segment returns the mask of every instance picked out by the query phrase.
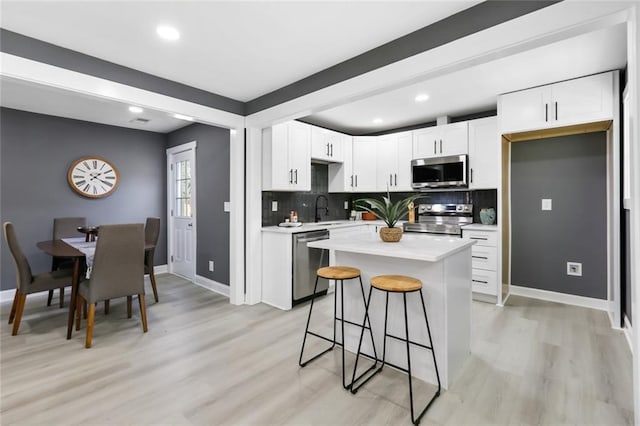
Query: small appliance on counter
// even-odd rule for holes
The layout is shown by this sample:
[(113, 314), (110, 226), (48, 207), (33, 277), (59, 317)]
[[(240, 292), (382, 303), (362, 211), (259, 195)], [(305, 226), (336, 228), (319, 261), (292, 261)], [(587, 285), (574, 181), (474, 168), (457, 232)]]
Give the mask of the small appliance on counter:
[(414, 232), (462, 236), (462, 226), (473, 223), (473, 204), (419, 204), (417, 210), (418, 219), (417, 223), (411, 223), (407, 222), (402, 225), (405, 232)]

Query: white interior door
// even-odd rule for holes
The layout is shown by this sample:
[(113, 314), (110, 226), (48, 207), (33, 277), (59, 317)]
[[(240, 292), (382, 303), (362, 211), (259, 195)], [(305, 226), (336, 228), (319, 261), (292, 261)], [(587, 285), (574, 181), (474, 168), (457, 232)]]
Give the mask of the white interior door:
[(168, 168), (168, 186), (169, 247), (168, 245), (169, 271), (193, 281), (195, 280), (196, 256), (196, 213), (195, 202), (196, 198), (195, 159), (195, 142), (183, 145), (167, 150)]

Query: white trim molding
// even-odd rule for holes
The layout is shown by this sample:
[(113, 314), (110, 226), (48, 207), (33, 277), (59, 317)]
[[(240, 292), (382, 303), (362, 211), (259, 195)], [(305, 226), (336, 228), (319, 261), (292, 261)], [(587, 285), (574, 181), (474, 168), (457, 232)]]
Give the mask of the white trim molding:
[(199, 275), (196, 275), (196, 280), (195, 278), (194, 284), (224, 296), (228, 298), (230, 297), (230, 286), (215, 281)]
[(162, 264), (164, 265), (155, 265), (154, 268), (154, 274), (159, 274), (168, 273), (168, 265), (166, 264)]
[(633, 348), (632, 339), (633, 331), (632, 326), (627, 315), (624, 315), (624, 324), (623, 331), (628, 344), (631, 352), (633, 355)]
[(609, 302), (605, 299), (599, 299), (586, 297), (550, 291), (518, 286), (512, 284), (510, 287), (510, 295), (527, 297), (536, 299), (565, 304), (601, 310), (607, 312), (609, 311)]

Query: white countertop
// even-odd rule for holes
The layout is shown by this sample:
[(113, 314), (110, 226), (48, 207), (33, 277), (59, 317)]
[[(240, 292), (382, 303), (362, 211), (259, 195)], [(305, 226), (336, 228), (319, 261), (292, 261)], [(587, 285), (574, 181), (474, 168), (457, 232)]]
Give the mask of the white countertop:
[(335, 220), (333, 221), (326, 221), (314, 223), (315, 222), (304, 223), (300, 226), (296, 227), (290, 227), (268, 226), (262, 228), (262, 232), (269, 232), (289, 234), (312, 231), (323, 229), (335, 229), (367, 225), (371, 224), (376, 225), (383, 225), (384, 221), (366, 221), (360, 220), (356, 221), (346, 220)]
[(487, 225), (476, 223), (472, 223), (474, 224), (465, 225), (462, 227), (463, 231), (466, 230), (487, 231), (496, 232), (498, 231), (498, 226), (496, 225)]
[(347, 238), (332, 238), (308, 243), (308, 247), (389, 257), (436, 262), (472, 246), (476, 241), (454, 237), (449, 237), (418, 235), (413, 235), (405, 233), (400, 241), (396, 243), (387, 243), (382, 241), (379, 236), (374, 234), (352, 235)]

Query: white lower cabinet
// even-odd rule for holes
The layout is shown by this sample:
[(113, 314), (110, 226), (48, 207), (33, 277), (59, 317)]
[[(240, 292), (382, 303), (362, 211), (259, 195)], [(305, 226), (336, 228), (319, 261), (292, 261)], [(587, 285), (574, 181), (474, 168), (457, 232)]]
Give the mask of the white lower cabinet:
[(463, 238), (475, 240), (476, 244), (472, 246), (472, 292), (495, 296), (498, 294), (497, 271), (497, 245), (498, 231), (465, 230), (463, 229)]

